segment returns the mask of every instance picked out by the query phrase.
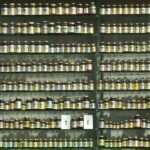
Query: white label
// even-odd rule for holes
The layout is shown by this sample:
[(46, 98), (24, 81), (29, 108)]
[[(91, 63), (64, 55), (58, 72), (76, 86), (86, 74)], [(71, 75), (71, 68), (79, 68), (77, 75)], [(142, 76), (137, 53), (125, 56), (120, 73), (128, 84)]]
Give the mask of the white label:
[(93, 116), (91, 115), (84, 115), (84, 129), (93, 129)]
[(70, 129), (71, 128), (70, 123), (71, 125), (71, 119), (70, 115), (61, 115), (61, 129)]

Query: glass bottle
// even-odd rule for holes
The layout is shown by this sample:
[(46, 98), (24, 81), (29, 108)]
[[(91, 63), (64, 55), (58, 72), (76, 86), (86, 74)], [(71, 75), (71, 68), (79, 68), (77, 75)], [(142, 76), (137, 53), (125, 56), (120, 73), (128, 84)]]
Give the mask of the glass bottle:
[(9, 11), (8, 4), (6, 3), (4, 3), (1, 9), (1, 14), (4, 15), (9, 15)]

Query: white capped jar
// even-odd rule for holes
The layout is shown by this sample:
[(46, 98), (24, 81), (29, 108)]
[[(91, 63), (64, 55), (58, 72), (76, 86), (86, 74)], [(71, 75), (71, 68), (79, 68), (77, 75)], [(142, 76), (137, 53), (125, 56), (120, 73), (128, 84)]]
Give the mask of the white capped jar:
[(64, 5), (63, 14), (65, 15), (69, 15), (70, 13), (70, 4), (66, 3)]
[(127, 23), (125, 23), (121, 26), (123, 26), (122, 31), (122, 33), (128, 33), (129, 29), (129, 27)]
[(15, 53), (13, 52), (17, 51), (19, 53), (23, 52), (22, 51), (21, 41), (17, 41), (17, 43), (15, 45), (15, 49), (13, 49), (15, 50), (11, 49), (11, 52)]
[(127, 70), (131, 71), (135, 71), (134, 68), (134, 64), (132, 60), (130, 60), (129, 59), (128, 64)]
[(36, 7), (36, 14), (39, 15), (43, 15), (43, 8), (42, 3), (38, 3)]
[(22, 15), (30, 15), (29, 8), (28, 2), (27, 4), (26, 2), (23, 6), (22, 11)]
[(90, 14), (96, 14), (96, 7), (95, 2), (91, 2), (90, 4), (89, 11)]
[(57, 12), (56, 10), (57, 13), (55, 14), (59, 15), (63, 15), (64, 9), (62, 5), (62, 3), (58, 3), (57, 6)]
[(142, 71), (146, 71), (146, 64), (144, 60), (141, 60), (139, 63), (139, 70)]
[(1, 14), (4, 15), (9, 15), (9, 13), (8, 4), (6, 3), (4, 3), (1, 9)]
[(112, 9), (110, 5), (107, 5), (105, 8), (105, 13), (106, 15), (110, 15), (112, 10), (110, 9)]
[(34, 30), (34, 22), (29, 22), (28, 25), (28, 34), (34, 34), (35, 33)]
[(111, 14), (116, 15), (117, 13), (117, 6), (115, 5), (113, 5), (111, 9)]
[(80, 3), (78, 4), (76, 10), (77, 8), (77, 14), (83, 14), (83, 5), (84, 4)]
[(30, 12), (29, 10), (30, 14), (31, 15), (36, 15), (36, 4), (35, 3), (31, 3), (30, 6)]
[(146, 12), (146, 5), (144, 4), (142, 4), (139, 11), (140, 11), (140, 14), (146, 14), (147, 10)]
[(101, 24), (100, 29), (100, 33), (105, 33), (106, 31), (106, 29), (105, 24)]
[(139, 4), (136, 4), (136, 5), (134, 9), (134, 14), (140, 14), (140, 8)]
[(123, 8), (123, 14), (127, 14), (125, 15), (129, 14), (129, 12), (128, 5), (126, 3)]
[(70, 14), (73, 15), (77, 14), (77, 6), (76, 8), (75, 3), (72, 3), (70, 7)]
[(18, 3), (15, 9), (16, 10), (15, 14), (16, 13), (15, 15), (22, 15), (22, 7), (21, 3)]
[(134, 14), (134, 10), (135, 8), (133, 4), (131, 4), (129, 8), (129, 14), (133, 15)]
[(16, 11), (15, 13), (16, 10), (15, 9), (15, 4), (14, 3), (10, 3), (8, 8), (9, 14), (10, 15), (15, 15)]
[(100, 10), (100, 15), (105, 15), (106, 14), (105, 9), (106, 11), (105, 5), (101, 5)]
[(49, 15), (50, 12), (49, 3), (45, 3), (45, 4), (43, 8), (43, 15)]
[(145, 23), (141, 23), (139, 28), (141, 29), (139, 29), (140, 33), (146, 33), (146, 27)]
[(8, 34), (9, 33), (8, 28), (8, 23), (2, 23), (1, 26), (1, 33), (4, 34)]
[(54, 3), (50, 4), (50, 10), (49, 8), (50, 12), (50, 15), (56, 15), (57, 13), (56, 5), (57, 4)]
[(146, 52), (147, 50), (146, 42), (141, 42), (140, 47), (140, 52)]
[(28, 53), (29, 51), (29, 46), (28, 41), (24, 41), (22, 45), (22, 52), (24, 53)]
[(15, 47), (16, 49), (14, 41), (10, 41), (9, 46), (9, 53), (14, 53), (16, 51)]
[(123, 11), (122, 6), (123, 5), (119, 5), (118, 4), (117, 9), (116, 11), (118, 15), (122, 15), (123, 13), (122, 9)]
[(43, 34), (47, 34), (48, 32), (48, 25), (47, 21), (43, 21), (41, 28), (41, 33)]

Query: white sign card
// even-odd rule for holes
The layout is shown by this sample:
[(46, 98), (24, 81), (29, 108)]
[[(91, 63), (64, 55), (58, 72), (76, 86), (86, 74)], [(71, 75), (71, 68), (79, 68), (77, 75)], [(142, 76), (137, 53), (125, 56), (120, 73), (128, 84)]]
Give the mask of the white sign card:
[(93, 129), (93, 115), (84, 115), (84, 129)]
[(61, 129), (70, 129), (71, 127), (71, 119), (70, 115), (61, 115)]

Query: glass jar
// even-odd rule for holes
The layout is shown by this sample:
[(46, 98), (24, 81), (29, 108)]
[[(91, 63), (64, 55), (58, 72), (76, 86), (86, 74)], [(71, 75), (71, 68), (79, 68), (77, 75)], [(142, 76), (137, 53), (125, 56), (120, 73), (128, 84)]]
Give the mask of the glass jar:
[(30, 11), (29, 9), (30, 15), (36, 15), (37, 14), (36, 9), (36, 4), (34, 3), (30, 3), (30, 9), (29, 7)]
[(57, 4), (53, 3), (51, 4), (50, 5), (50, 10), (49, 8), (50, 12), (50, 15), (56, 15), (57, 14), (57, 10), (56, 5)]
[(63, 7), (64, 7), (63, 14), (65, 15), (69, 15), (70, 13), (70, 4), (69, 3), (65, 3)]
[(15, 15), (22, 15), (22, 4), (21, 3), (17, 3), (17, 5), (15, 9), (16, 10)]
[(56, 14), (59, 15), (63, 15), (64, 11), (64, 6), (63, 8), (62, 3), (58, 3), (57, 6), (56, 11), (57, 9)]
[(43, 8), (42, 3), (38, 3), (36, 7), (36, 15), (43, 15)]
[(4, 15), (9, 15), (9, 11), (8, 4), (6, 3), (4, 3), (1, 9), (1, 14)]
[(34, 22), (29, 22), (28, 25), (27, 29), (28, 27), (28, 34), (35, 34), (34, 26)]
[(10, 15), (15, 15), (16, 14), (15, 10), (16, 12), (15, 5), (14, 3), (10, 3), (8, 8), (9, 14)]
[(26, 2), (23, 6), (22, 11), (22, 15), (30, 15), (29, 8), (29, 4), (27, 3)]
[(90, 4), (89, 11), (90, 14), (96, 14), (96, 7), (95, 2), (91, 2)]

